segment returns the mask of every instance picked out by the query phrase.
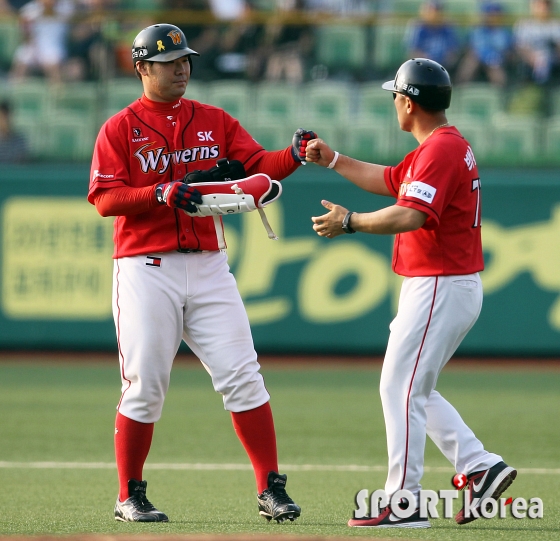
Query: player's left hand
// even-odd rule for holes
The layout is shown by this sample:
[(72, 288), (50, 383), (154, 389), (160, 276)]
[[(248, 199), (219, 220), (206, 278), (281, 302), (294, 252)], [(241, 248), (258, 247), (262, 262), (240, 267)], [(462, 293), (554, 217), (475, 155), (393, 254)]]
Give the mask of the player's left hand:
[(157, 185), (155, 193), (157, 199), (160, 204), (165, 204), (172, 208), (178, 208), (190, 212), (196, 212), (197, 208), (194, 204), (202, 204), (202, 195), (197, 189), (187, 184), (180, 181), (174, 181)]
[(306, 148), (309, 141), (317, 138), (316, 132), (304, 130), (303, 128), (298, 128), (295, 133), (292, 140), (292, 156), (296, 162), (300, 162), (302, 165), (306, 165)]
[(320, 236), (329, 238), (333, 238), (345, 233), (342, 227), (342, 222), (348, 211), (347, 209), (341, 206), (322, 199), (321, 204), (330, 211), (328, 213), (318, 217), (312, 217), (313, 227), (314, 231)]

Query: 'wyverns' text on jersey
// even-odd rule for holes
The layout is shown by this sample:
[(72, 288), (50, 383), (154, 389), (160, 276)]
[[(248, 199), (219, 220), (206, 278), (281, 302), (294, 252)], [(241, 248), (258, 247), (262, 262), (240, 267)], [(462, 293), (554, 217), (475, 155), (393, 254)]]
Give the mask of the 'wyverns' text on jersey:
[(153, 149), (148, 148), (154, 143), (149, 143), (142, 146), (135, 151), (134, 155), (140, 163), (141, 170), (146, 174), (150, 170), (155, 171), (160, 174), (164, 174), (167, 170), (172, 160), (175, 165), (182, 163), (187, 163), (199, 160), (216, 159), (219, 155), (219, 145), (205, 146), (197, 146), (189, 148), (176, 150), (169, 152), (164, 152), (165, 147), (161, 147)]

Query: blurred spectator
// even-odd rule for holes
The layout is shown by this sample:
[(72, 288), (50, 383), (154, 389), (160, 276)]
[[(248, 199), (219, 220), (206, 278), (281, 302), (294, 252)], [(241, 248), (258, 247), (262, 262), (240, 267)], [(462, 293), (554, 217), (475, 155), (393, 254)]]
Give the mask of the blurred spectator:
[(195, 60), (195, 68), (197, 72), (197, 77), (204, 80), (234, 78), (248, 78), (252, 80), (258, 80), (262, 75), (264, 59), (262, 50), (260, 46), (264, 32), (264, 25), (257, 22), (253, 16), (255, 11), (250, 1), (235, 0), (233, 3), (228, 0), (208, 0), (208, 5), (215, 19), (223, 24), (219, 23), (208, 25), (202, 33), (193, 39), (190, 38), (189, 27), (181, 26), (185, 31), (191, 47), (202, 55)]
[(111, 57), (108, 43), (104, 40), (103, 27), (106, 22), (106, 12), (114, 8), (117, 0), (76, 0), (76, 12), (71, 25), (68, 38), (68, 58), (64, 67), (64, 78), (68, 80), (80, 80), (105, 78), (114, 72), (114, 65), (109, 61)]
[(0, 163), (23, 163), (28, 157), (29, 152), (27, 140), (24, 136), (13, 129), (11, 118), (11, 109), (8, 102), (4, 101), (0, 103)]
[[(240, 13), (236, 11), (237, 17), (234, 21), (230, 21), (220, 33), (218, 45), (218, 54), (215, 60), (215, 66), (220, 78), (237, 78), (246, 76), (251, 80), (256, 80), (260, 78), (262, 71), (263, 57), (259, 46), (264, 34), (264, 25), (257, 23), (252, 16), (254, 9), (250, 3), (244, 2), (243, 9)], [(229, 2), (214, 0), (211, 4), (215, 15), (222, 17), (226, 11), (216, 11), (217, 4), (223, 4)], [(235, 13), (227, 11), (229, 17)]]
[(507, 80), (506, 66), (513, 52), (513, 39), (511, 29), (505, 25), (503, 6), (499, 3), (490, 1), (481, 5), (481, 22), (471, 30), (469, 37), (469, 44), (465, 55), (459, 65), (456, 78), (457, 84), (469, 82), (475, 79), (479, 71), (483, 71), (491, 83), (500, 87), (505, 87)]
[(408, 26), (405, 39), (409, 57), (413, 58), (418, 57), (431, 59), (441, 64), (449, 70), (453, 68), (458, 58), (460, 44), (456, 31), (450, 23), (445, 20), (444, 5), (440, 0), (429, 0), (420, 5), (419, 19), (411, 21)]
[(223, 25), (217, 24), (215, 20), (221, 21), (220, 15), (227, 15), (219, 7), (213, 12), (209, 0), (167, 0), (167, 7), (170, 9), (187, 9), (191, 11), (211, 12), (211, 18), (216, 19), (208, 24), (191, 23), (178, 25), (184, 32), (190, 47), (199, 52), (200, 56), (196, 58), (194, 67), (197, 80), (214, 80), (217, 76), (217, 71), (215, 65), (216, 59), (219, 53), (218, 46)]
[(530, 69), (532, 80), (539, 85), (549, 82), (553, 69), (560, 65), (560, 21), (552, 19), (552, 0), (531, 0), (531, 18), (519, 21), (514, 28), (514, 37), (517, 50), (524, 64)]
[(16, 80), (21, 79), (33, 72), (33, 70), (38, 70), (48, 77), (51, 82), (59, 83), (62, 79), (62, 66), (67, 56), (67, 49), (66, 42), (69, 26), (69, 20), (73, 13), (74, 7), (72, 0), (32, 0), (20, 9), (20, 18), (24, 39), (24, 43), (19, 46), (15, 52), (11, 75)]
[(0, 0), (0, 7), (2, 11), (6, 11), (17, 12), (26, 4), (30, 2), (30, 0)]
[(306, 67), (306, 59), (310, 58), (313, 52), (313, 36), (311, 26), (302, 24), (290, 24), (290, 20), (296, 17), (296, 13), (304, 9), (304, 0), (277, 0), (277, 10), (274, 22), (266, 25), (263, 47), (267, 50), (266, 64), (264, 78), (269, 81), (277, 81), (284, 80), (291, 83), (298, 84), (304, 82)]
[(374, 10), (372, 4), (375, 4), (370, 0), (305, 0), (305, 6), (309, 11), (323, 13), (327, 13), (345, 16), (346, 15), (357, 15), (370, 13)]
[(208, 0), (209, 5), (212, 12), (217, 19), (224, 21), (233, 21), (241, 18), (242, 17), (247, 6), (245, 0)]

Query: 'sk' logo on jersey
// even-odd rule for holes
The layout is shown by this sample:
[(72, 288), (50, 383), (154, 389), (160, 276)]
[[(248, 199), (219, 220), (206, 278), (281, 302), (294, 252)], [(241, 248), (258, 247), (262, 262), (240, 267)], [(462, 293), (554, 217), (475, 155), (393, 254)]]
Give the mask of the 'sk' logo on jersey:
[(155, 171), (159, 174), (163, 174), (168, 170), (170, 163), (176, 164), (187, 163), (199, 160), (214, 159), (219, 156), (219, 145), (205, 146), (198, 146), (190, 148), (176, 150), (172, 152), (164, 152), (165, 147), (161, 147), (153, 149), (148, 148), (154, 143), (148, 143), (138, 148), (133, 155), (138, 159), (142, 171), (147, 174), (150, 170)]
[(140, 137), (142, 136), (142, 132), (140, 128), (137, 128), (133, 127), (132, 129), (135, 137)]
[(177, 45), (181, 43), (181, 36), (179, 32), (175, 30), (171, 30), (167, 35), (172, 39), (174, 45)]

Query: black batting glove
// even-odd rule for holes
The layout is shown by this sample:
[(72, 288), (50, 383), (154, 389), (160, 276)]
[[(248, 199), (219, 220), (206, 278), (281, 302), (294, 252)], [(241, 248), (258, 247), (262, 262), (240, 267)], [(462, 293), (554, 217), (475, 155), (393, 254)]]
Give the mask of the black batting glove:
[(186, 174), (182, 181), (187, 184), (205, 183), (214, 181), (213, 177), (208, 170), (195, 170)]
[(291, 149), (292, 155), (295, 161), (304, 165), (306, 164), (306, 148), (309, 141), (318, 137), (316, 133), (312, 131), (307, 131), (302, 128), (298, 128), (295, 133), (292, 140), (292, 145)]
[(237, 160), (228, 160), (227, 158), (223, 158), (217, 161), (217, 165), (208, 170), (195, 170), (189, 173), (184, 177), (183, 182), (190, 184), (209, 182), (217, 182), (237, 180), (243, 179), (247, 177), (247, 174), (242, 163)]
[(160, 204), (168, 206), (172, 208), (178, 208), (190, 212), (196, 212), (197, 208), (195, 204), (202, 204), (202, 195), (197, 189), (186, 184), (180, 181), (171, 181), (173, 182), (164, 183), (157, 185), (155, 190), (156, 198)]

